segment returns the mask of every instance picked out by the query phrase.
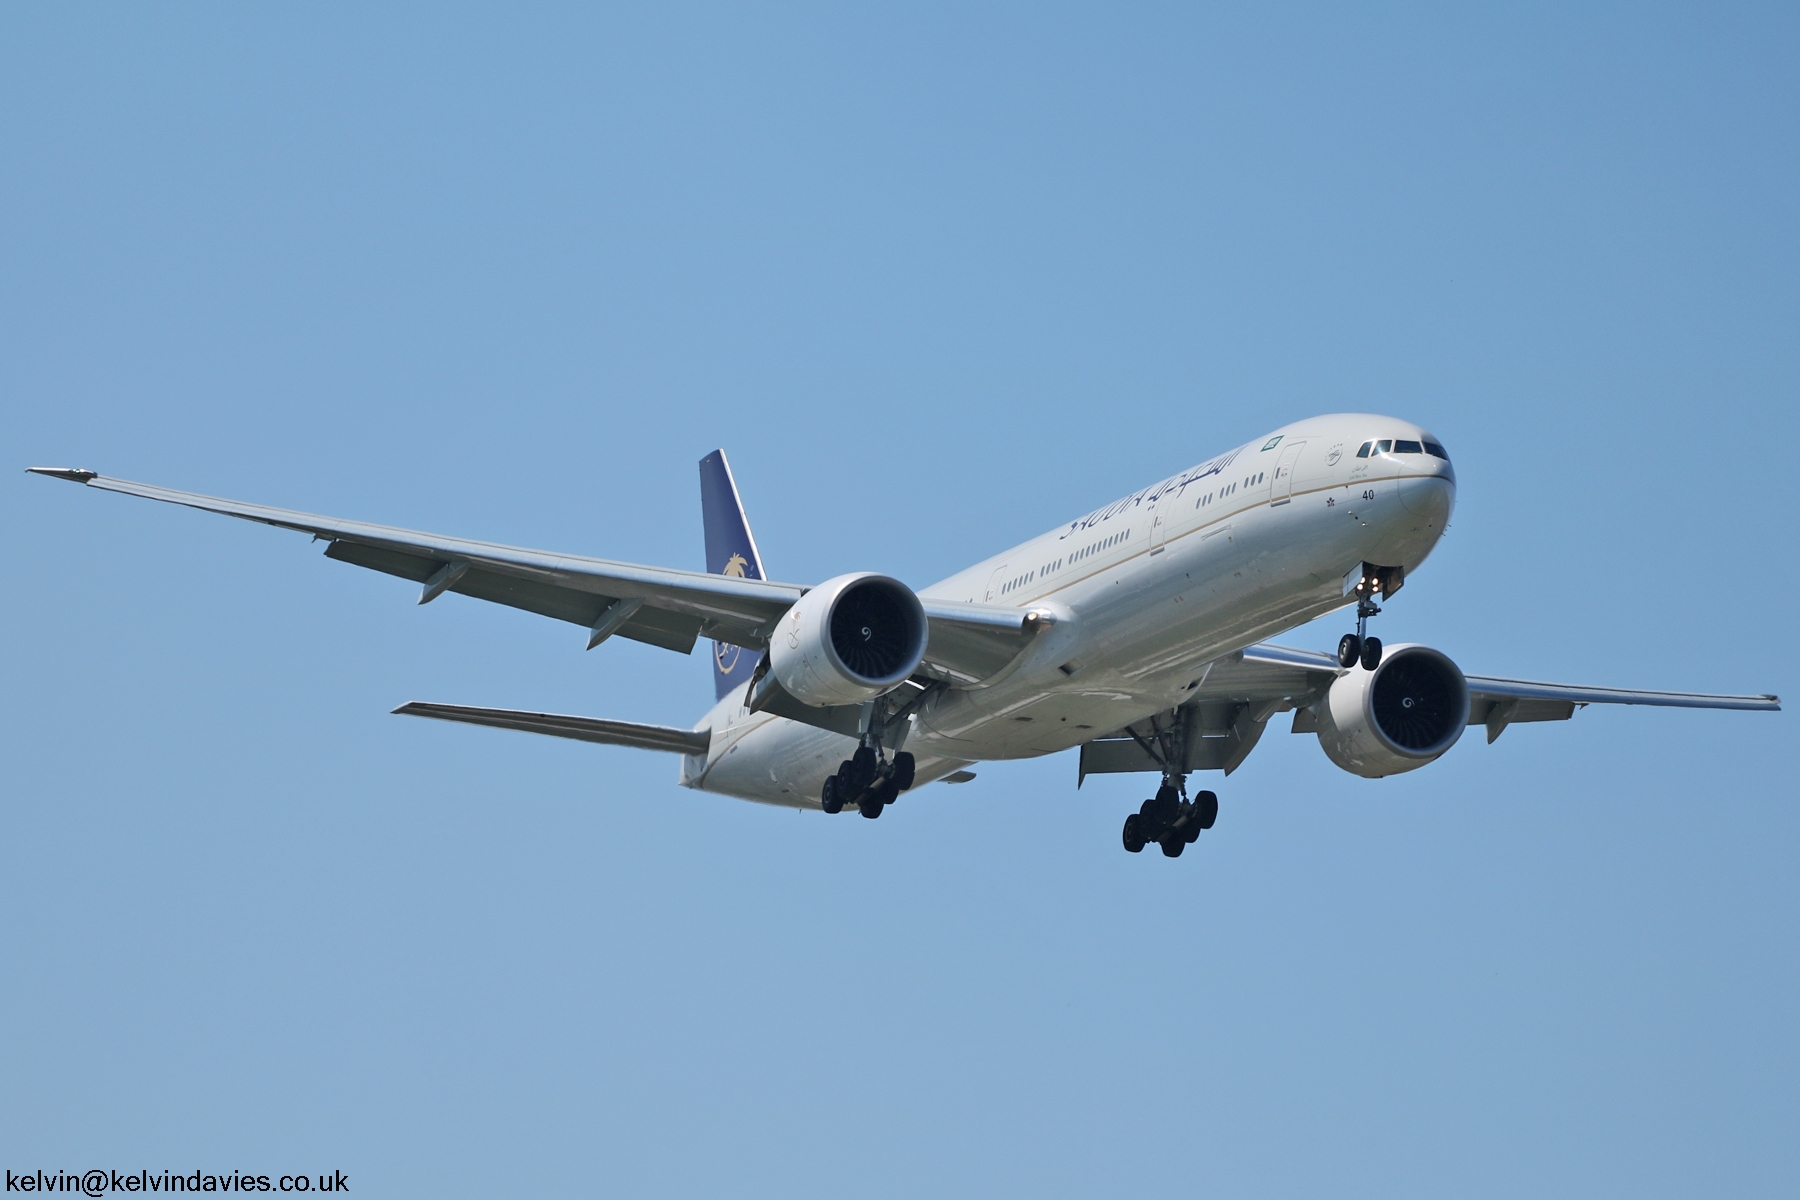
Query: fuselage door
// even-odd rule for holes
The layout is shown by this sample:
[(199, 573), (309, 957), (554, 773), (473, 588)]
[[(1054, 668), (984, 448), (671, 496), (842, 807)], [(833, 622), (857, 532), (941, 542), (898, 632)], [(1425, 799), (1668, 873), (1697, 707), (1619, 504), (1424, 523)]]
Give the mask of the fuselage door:
[(1148, 514), (1150, 555), (1162, 553), (1164, 548), (1167, 520), (1171, 507), (1172, 494), (1165, 492), (1151, 502)]
[(1283, 449), (1271, 475), (1270, 505), (1276, 506), (1288, 503), (1291, 498), (1294, 467), (1305, 445), (1304, 441), (1289, 443)]
[(1003, 563), (994, 570), (988, 582), (983, 599), (984, 604), (994, 602), (998, 599), (1001, 588), (1006, 580), (1007, 564)]

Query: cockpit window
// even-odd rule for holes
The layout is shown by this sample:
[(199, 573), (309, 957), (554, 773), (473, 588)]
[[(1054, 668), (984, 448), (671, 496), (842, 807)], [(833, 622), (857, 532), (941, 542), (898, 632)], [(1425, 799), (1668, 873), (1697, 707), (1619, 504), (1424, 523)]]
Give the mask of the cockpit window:
[(1441, 444), (1428, 440), (1419, 441), (1402, 439), (1384, 439), (1363, 443), (1356, 452), (1356, 457), (1365, 458), (1375, 455), (1390, 454), (1415, 454), (1424, 453), (1448, 461), (1449, 457)]

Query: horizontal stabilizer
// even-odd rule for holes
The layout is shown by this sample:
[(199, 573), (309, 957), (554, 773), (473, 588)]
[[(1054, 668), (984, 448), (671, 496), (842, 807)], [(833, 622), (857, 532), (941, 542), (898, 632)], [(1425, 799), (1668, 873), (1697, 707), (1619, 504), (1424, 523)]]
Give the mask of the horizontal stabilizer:
[(682, 754), (706, 754), (710, 744), (710, 732), (587, 717), (435, 703), (411, 702), (392, 711), (397, 714), (411, 715), (576, 739), (595, 743), (621, 745)]

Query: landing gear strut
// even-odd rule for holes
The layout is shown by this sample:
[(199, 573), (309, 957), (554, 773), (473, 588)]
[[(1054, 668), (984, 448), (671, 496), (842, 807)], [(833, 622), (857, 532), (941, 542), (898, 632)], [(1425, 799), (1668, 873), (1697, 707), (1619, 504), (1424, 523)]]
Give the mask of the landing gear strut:
[(1202, 831), (1212, 828), (1218, 816), (1218, 798), (1212, 791), (1201, 791), (1190, 801), (1185, 798), (1185, 775), (1169, 775), (1153, 798), (1144, 802), (1139, 811), (1126, 817), (1122, 835), (1124, 848), (1130, 853), (1140, 853), (1148, 843), (1158, 843), (1166, 857), (1179, 857), (1187, 845), (1193, 843)]

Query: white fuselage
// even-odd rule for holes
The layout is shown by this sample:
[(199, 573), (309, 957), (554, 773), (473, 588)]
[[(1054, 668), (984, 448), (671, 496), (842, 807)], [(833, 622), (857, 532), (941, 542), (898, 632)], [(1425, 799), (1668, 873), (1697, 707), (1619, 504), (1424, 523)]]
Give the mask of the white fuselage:
[[(1364, 442), (1436, 440), (1411, 423), (1376, 415), (1340, 414), (1297, 422), (1138, 492), (920, 591), (922, 598), (1034, 608), (1055, 614), (1055, 623), (1006, 669), (975, 686), (938, 692), (915, 713), (904, 747), (917, 758), (917, 786), (980, 760), (1032, 757), (1064, 750), (1181, 703), (1210, 662), (1352, 602), (1344, 582), (1366, 562), (1403, 568), (1409, 577), (1441, 537), (1454, 505), (1455, 478), (1448, 459), (1422, 453), (1356, 454)], [(740, 690), (722, 700), (697, 727), (714, 731), (708, 755), (683, 758), (682, 782), (688, 786), (768, 803), (817, 808), (823, 781), (855, 747), (853, 739), (766, 713), (748, 713)]]

